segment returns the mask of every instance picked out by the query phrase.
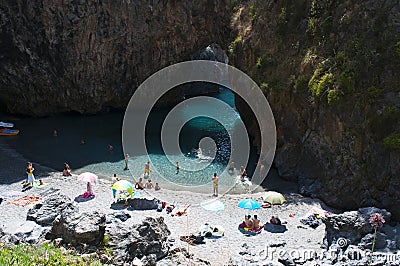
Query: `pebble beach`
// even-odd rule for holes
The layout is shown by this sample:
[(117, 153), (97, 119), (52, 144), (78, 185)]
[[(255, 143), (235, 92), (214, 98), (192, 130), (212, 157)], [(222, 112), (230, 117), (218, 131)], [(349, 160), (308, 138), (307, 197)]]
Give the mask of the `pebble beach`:
[[(305, 197), (295, 193), (282, 190), (287, 202), (281, 205), (274, 205), (270, 208), (262, 208), (252, 211), (241, 209), (237, 205), (240, 200), (250, 198), (262, 203), (262, 196), (264, 192), (220, 195), (218, 199), (224, 204), (225, 209), (218, 212), (209, 212), (201, 208), (197, 203), (214, 198), (211, 189), (209, 194), (167, 190), (163, 188), (159, 191), (151, 190), (141, 190), (139, 196), (150, 199), (156, 198), (162, 201), (167, 199), (169, 204), (173, 204), (178, 208), (190, 205), (187, 215), (177, 217), (173, 217), (164, 210), (160, 213), (155, 210), (141, 211), (121, 209), (131, 215), (130, 224), (139, 223), (146, 217), (163, 217), (171, 233), (169, 239), (172, 248), (186, 248), (195, 257), (209, 262), (213, 265), (227, 265), (235, 261), (244, 260), (262, 264), (263, 261), (277, 261), (279, 252), (302, 249), (323, 252), (322, 246), (325, 230), (323, 223), (315, 229), (302, 225), (300, 219), (304, 218), (314, 210), (335, 212), (319, 200)], [(44, 181), (45, 186), (37, 187), (21, 192), (19, 196), (30, 195), (45, 195), (51, 189), (74, 199), (85, 191), (86, 184), (78, 181), (76, 173), (69, 177), (63, 177), (60, 173), (46, 167), (34, 164), (37, 177)], [(37, 225), (33, 222), (26, 219), (27, 212), (32, 206), (21, 207), (6, 203), (16, 198), (2, 196), (4, 200), (0, 207), (0, 224), (3, 231), (7, 233), (22, 234), (32, 232)], [(0, 195), (5, 195), (11, 191), (21, 191), (22, 178), (18, 178), (20, 170), (15, 167), (19, 165), (24, 166), (27, 160), (2, 144), (1, 156), (1, 174)], [(106, 214), (119, 211), (111, 207), (114, 201), (111, 188), (112, 180), (100, 179), (92, 186), (96, 196), (90, 200), (76, 203), (80, 213), (98, 209)], [(257, 214), (262, 223), (268, 222), (272, 215), (277, 216), (283, 221), (287, 222), (286, 226), (287, 230), (282, 233), (273, 233), (265, 230), (260, 234), (253, 236), (244, 235), (237, 229), (246, 214), (252, 215)], [(205, 244), (192, 246), (179, 239), (180, 236), (196, 233), (201, 226), (206, 224), (223, 226), (224, 230), (224, 236), (220, 238), (205, 239)]]

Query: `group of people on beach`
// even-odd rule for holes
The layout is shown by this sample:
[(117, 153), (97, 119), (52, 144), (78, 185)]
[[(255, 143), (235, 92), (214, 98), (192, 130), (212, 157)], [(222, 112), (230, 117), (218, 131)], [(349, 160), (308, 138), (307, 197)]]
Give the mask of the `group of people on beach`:
[(250, 228), (251, 229), (256, 230), (260, 229), (260, 225), (261, 221), (259, 220), (257, 215), (254, 215), (253, 219), (252, 220), (251, 215), (245, 215), (243, 223), (246, 228)]
[(143, 178), (139, 178), (139, 179), (135, 184), (135, 189), (141, 189), (139, 190), (148, 189), (153, 189), (157, 191), (161, 189), (161, 188), (158, 182), (155, 183), (155, 185), (153, 184), (151, 179), (148, 179), (146, 183), (143, 182)]

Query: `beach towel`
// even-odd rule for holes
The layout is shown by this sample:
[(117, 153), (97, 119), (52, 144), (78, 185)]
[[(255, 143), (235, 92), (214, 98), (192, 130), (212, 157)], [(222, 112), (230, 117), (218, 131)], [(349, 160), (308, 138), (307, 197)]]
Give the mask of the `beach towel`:
[(242, 224), (239, 224), (238, 229), (241, 233), (248, 235), (255, 235), (259, 234), (263, 231), (264, 227), (264, 226), (261, 222), (258, 229), (254, 229), (245, 227), (244, 223), (240, 223)]
[(41, 200), (41, 197), (37, 196), (30, 195), (26, 195), (26, 196), (19, 198), (10, 202), (7, 202), (7, 204), (12, 204), (17, 206), (24, 207), (30, 205), (32, 205)]

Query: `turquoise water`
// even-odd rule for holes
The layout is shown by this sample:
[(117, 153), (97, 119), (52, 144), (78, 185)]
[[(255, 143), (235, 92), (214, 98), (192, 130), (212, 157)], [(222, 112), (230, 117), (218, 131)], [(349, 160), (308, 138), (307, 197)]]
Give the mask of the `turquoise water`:
[[(152, 172), (150, 178), (168, 188), (171, 182), (181, 185), (182, 190), (209, 191), (212, 174), (216, 172), (220, 177), (220, 186), (227, 189), (234, 183), (236, 175), (223, 174), (223, 170), (227, 167), (230, 154), (230, 142), (227, 130), (219, 123), (212, 119), (204, 117), (195, 118), (187, 122), (180, 133), (179, 141), (182, 154), (169, 154), (167, 158), (162, 150), (160, 136), (160, 126), (169, 110), (158, 110), (151, 113), (146, 134), (146, 142), (149, 154), (145, 155), (132, 156), (129, 161), (130, 172), (122, 170), (125, 166), (121, 138), (121, 131), (124, 114), (120, 112), (116, 112), (92, 116), (70, 115), (61, 115), (44, 118), (24, 118), (14, 122), (21, 133), (18, 137), (7, 139), (8, 144), (34, 163), (39, 163), (61, 171), (65, 162), (69, 163), (74, 173), (89, 171), (96, 173), (101, 177), (111, 178), (114, 173), (123, 178), (132, 180), (142, 177), (145, 163), (150, 159)], [(210, 137), (215, 141), (217, 152), (212, 163), (201, 161), (196, 157), (194, 151), (199, 145), (199, 141), (205, 137)], [(224, 118), (225, 126), (233, 130), (241, 122), (239, 113), (226, 113)], [(222, 111), (214, 106), (203, 106), (192, 105), (183, 110), (179, 115), (189, 117), (203, 108), (209, 108), (217, 112)], [(220, 94), (215, 96), (234, 108), (234, 96), (229, 90), (222, 90)], [(249, 174), (253, 171), (258, 158), (252, 148), (249, 163), (247, 167)], [(180, 172), (176, 174), (175, 161), (180, 163)], [(57, 137), (53, 136), (53, 130), (57, 130)], [(113, 151), (109, 152), (109, 145), (113, 145)], [(203, 150), (204, 155), (211, 151)], [(80, 144), (83, 139), (85, 144)]]

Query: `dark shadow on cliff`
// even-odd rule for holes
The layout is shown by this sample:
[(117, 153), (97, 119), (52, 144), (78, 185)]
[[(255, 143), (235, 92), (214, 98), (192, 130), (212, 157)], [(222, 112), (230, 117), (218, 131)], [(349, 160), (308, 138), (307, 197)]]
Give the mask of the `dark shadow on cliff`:
[(281, 177), (280, 177), (276, 168), (272, 167), (269, 172), (267, 176), (261, 184), (261, 187), (269, 191), (277, 191), (284, 194), (294, 193), (298, 193), (298, 186), (296, 182), (292, 182), (285, 180)]

